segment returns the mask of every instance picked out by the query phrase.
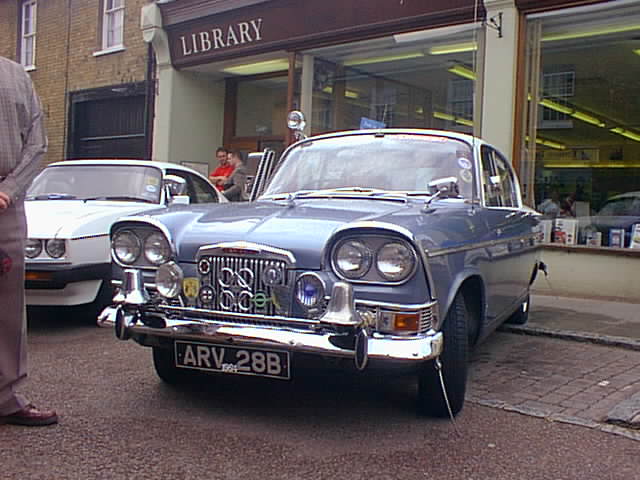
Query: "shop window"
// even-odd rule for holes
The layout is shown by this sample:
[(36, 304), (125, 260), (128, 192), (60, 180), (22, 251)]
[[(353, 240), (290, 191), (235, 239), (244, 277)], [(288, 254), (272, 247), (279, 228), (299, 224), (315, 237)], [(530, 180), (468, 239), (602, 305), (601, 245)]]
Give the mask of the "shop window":
[(479, 29), (470, 25), (427, 30), (301, 52), (296, 84), (298, 88), (294, 93), (294, 100), (310, 121), (310, 134), (348, 129), (371, 128), (438, 128), (473, 133), (474, 127), (475, 65), (479, 64), (482, 53), (477, 50)]
[(637, 80), (640, 75), (640, 10), (627, 2), (606, 2), (600, 5), (527, 16), (527, 76), (525, 88), (526, 95), (523, 122), (525, 133), (522, 140), (520, 173), (525, 201), (546, 215), (544, 241), (598, 247), (623, 248), (640, 248), (640, 238), (635, 239), (637, 231), (640, 235), (640, 211), (636, 208), (640, 203), (640, 101), (640, 85)]
[(286, 75), (278, 75), (265, 78), (244, 78), (237, 81), (235, 137), (276, 137), (283, 138), (286, 132), (287, 98), (288, 79)]
[(22, 2), (21, 8), (20, 51), (20, 63), (27, 69), (31, 69), (35, 68), (36, 37), (37, 5), (36, 0), (26, 0)]

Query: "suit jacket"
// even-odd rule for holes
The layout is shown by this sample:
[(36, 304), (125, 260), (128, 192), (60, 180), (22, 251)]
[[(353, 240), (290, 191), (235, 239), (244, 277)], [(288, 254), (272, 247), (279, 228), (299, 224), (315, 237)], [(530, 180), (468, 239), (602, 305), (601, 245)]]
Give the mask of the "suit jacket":
[(243, 164), (241, 164), (236, 167), (226, 183), (225, 182), (223, 193), (229, 201), (245, 201), (249, 199), (246, 194), (247, 172), (247, 167)]

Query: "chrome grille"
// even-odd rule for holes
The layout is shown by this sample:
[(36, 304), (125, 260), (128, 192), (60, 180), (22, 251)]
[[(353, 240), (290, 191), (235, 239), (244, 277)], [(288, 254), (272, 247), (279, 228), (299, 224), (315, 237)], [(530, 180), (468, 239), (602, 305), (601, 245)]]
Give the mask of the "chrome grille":
[(291, 300), (290, 283), (286, 262), (281, 260), (238, 256), (211, 256), (205, 255), (197, 259), (198, 271), (200, 282), (200, 293), (196, 301), (197, 308), (215, 311), (272, 316), (279, 315), (285, 315), (289, 313)]
[(421, 310), (420, 323), (420, 332), (424, 333), (432, 327), (433, 321), (433, 310), (430, 306)]

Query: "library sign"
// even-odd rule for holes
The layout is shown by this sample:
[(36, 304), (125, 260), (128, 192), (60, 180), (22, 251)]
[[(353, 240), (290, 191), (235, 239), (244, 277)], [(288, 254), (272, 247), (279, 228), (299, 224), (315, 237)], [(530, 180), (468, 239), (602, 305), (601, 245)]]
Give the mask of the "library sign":
[(256, 18), (246, 21), (242, 21), (232, 24), (219, 27), (214, 27), (209, 30), (204, 30), (189, 34), (180, 35), (178, 39), (179, 41), (180, 53), (183, 58), (201, 53), (205, 53), (211, 51), (223, 51), (236, 46), (253, 44), (262, 40), (262, 30), (263, 18)]

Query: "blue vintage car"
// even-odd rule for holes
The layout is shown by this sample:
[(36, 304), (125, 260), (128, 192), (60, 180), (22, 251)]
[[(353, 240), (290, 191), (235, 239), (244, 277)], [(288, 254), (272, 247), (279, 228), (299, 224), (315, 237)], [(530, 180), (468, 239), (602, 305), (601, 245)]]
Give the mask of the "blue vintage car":
[(488, 143), (469, 135), (433, 130), (382, 129), (340, 132), (302, 139), (290, 146), (276, 163), (267, 151), (259, 167), (250, 202), (212, 206), (188, 205), (121, 219), (110, 229), (117, 291), (113, 304), (97, 320), (103, 326), (115, 325), (116, 336), (152, 348), (155, 368), (161, 379), (174, 384), (193, 371), (290, 379), (301, 372), (297, 361), (309, 355), (332, 359), (331, 363), (361, 370), (404, 367), (418, 379), (418, 411), (435, 416), (455, 415), (463, 407), (469, 350), (504, 322), (524, 323), (527, 319), (530, 286), (540, 266), (535, 240), (537, 213), (523, 206), (517, 178), (505, 157)]

